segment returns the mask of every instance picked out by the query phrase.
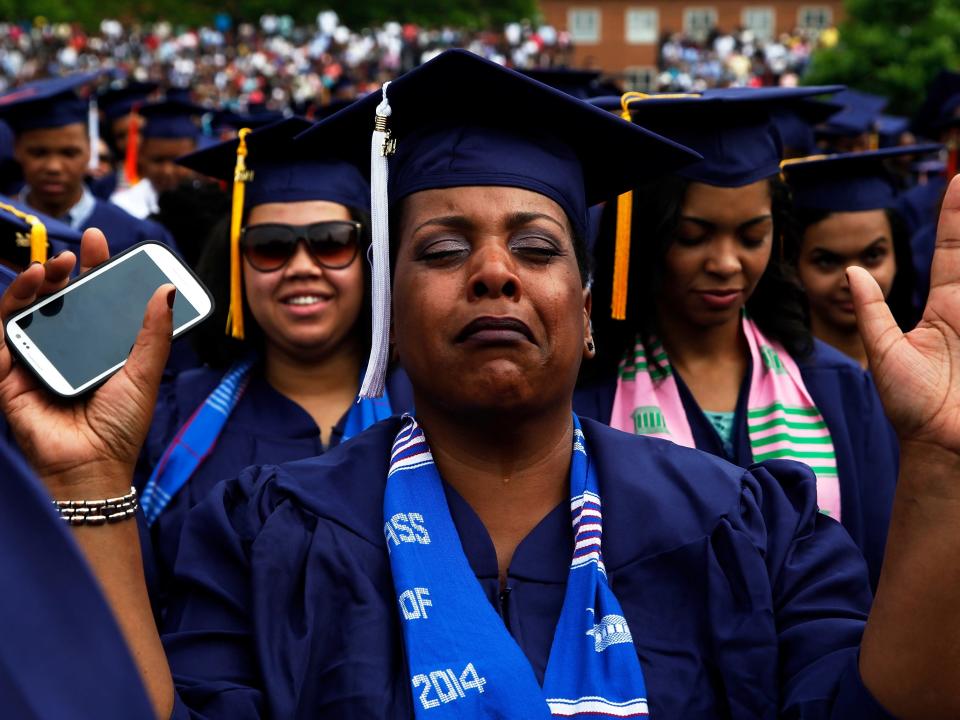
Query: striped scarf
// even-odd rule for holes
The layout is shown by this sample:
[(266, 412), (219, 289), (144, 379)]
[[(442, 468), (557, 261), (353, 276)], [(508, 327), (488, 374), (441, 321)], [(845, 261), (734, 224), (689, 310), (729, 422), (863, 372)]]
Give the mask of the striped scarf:
[[(818, 500), (821, 511), (839, 521), (841, 512), (839, 483), (835, 451), (829, 429), (805, 387), (798, 366), (782, 346), (766, 338), (749, 318), (743, 317), (743, 328), (752, 358), (752, 373), (748, 401), (747, 424), (749, 442), (754, 463), (775, 459), (788, 459), (806, 463), (816, 475)], [(638, 337), (635, 347), (621, 363), (611, 422), (612, 427), (629, 432), (663, 438), (687, 447), (696, 447), (692, 431), (681, 400), (673, 368), (661, 343), (654, 338), (645, 343)]]
[(556, 716), (595, 719), (648, 717), (646, 689), (633, 639), (621, 608), (608, 583), (602, 557), (602, 513), (598, 482), (578, 420), (575, 415), (570, 477), (571, 513), (575, 544), (564, 600), (541, 689), (531, 666), (480, 587), (466, 557), (448, 508), (441, 480), (422, 428), (408, 415), (394, 442), (384, 501), (384, 525), (417, 718), (478, 720), (482, 718), (545, 719)]

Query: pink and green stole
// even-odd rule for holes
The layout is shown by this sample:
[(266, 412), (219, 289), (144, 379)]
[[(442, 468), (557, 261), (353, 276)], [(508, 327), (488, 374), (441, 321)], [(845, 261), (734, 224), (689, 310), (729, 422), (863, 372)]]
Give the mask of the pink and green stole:
[[(795, 460), (807, 464), (816, 475), (818, 503), (822, 512), (839, 521), (841, 513), (840, 493), (835, 450), (828, 427), (805, 387), (798, 366), (782, 346), (767, 339), (750, 319), (743, 317), (743, 328), (752, 358), (752, 373), (748, 401), (747, 424), (749, 441), (754, 463), (775, 459)], [(687, 447), (695, 447), (692, 430), (681, 400), (673, 368), (661, 343), (654, 338), (644, 343), (639, 336), (635, 347), (621, 363), (610, 426), (624, 431), (666, 439)]]

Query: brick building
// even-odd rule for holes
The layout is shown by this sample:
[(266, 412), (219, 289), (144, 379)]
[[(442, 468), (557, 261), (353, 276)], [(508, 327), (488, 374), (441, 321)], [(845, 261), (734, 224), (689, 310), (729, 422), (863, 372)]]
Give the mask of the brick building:
[(751, 29), (759, 39), (767, 39), (802, 28), (821, 29), (835, 25), (843, 19), (842, 0), (756, 0), (745, 2), (741, 0), (540, 0), (540, 9), (546, 23), (570, 31), (575, 47), (573, 64), (579, 67), (592, 67), (610, 73), (625, 73), (628, 84), (643, 86), (645, 78), (656, 69), (659, 42), (664, 33), (682, 32), (693, 37), (705, 37), (714, 28), (729, 32), (741, 27)]

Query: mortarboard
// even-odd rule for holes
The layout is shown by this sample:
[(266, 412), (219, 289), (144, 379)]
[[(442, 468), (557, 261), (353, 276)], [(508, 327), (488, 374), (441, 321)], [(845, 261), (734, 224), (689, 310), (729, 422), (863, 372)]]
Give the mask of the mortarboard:
[(77, 123), (86, 125), (90, 113), (88, 101), (79, 97), (76, 90), (96, 80), (100, 73), (83, 73), (60, 78), (41, 80), (20, 86), (0, 95), (0, 117), (9, 124), (16, 134), (31, 130), (56, 128)]
[(239, 137), (193, 153), (178, 159), (178, 163), (204, 175), (227, 181), (234, 181), (230, 234), (231, 254), (231, 304), (228, 329), (233, 337), (243, 338), (241, 300), (239, 238), (243, 214), (246, 209), (269, 202), (293, 202), (313, 200), (324, 200), (367, 211), (370, 203), (370, 190), (367, 181), (353, 162), (338, 158), (328, 148), (322, 156), (305, 158), (301, 149), (293, 146), (293, 139), (314, 124), (301, 117), (290, 117), (254, 131), (242, 127)]
[(518, 71), (524, 75), (580, 99), (586, 99), (603, 95), (618, 94), (622, 91), (612, 83), (601, 80), (602, 71), (573, 68), (532, 68)]
[(882, 114), (878, 116), (876, 125), (881, 147), (888, 147), (897, 144), (901, 135), (909, 129), (910, 123), (910, 119), (905, 117)]
[(842, 110), (833, 116), (817, 129), (818, 134), (824, 136), (856, 136), (865, 133), (872, 133), (877, 131), (877, 122), (883, 110), (888, 103), (887, 98), (877, 95), (851, 89), (836, 93), (830, 100), (843, 106)]
[(915, 132), (926, 137), (936, 138), (942, 130), (952, 125), (960, 125), (960, 72), (941, 70), (927, 88), (926, 98), (914, 118), (912, 126)]
[(142, 138), (157, 138), (170, 139), (189, 138), (195, 140), (199, 138), (201, 131), (196, 119), (205, 112), (204, 108), (193, 104), (176, 100), (166, 100), (145, 105), (138, 110), (145, 121), (141, 133)]
[(714, 89), (691, 95), (645, 95), (628, 93), (621, 98), (614, 97), (600, 98), (591, 101), (599, 107), (611, 110), (626, 108), (635, 123), (666, 136), (695, 150), (703, 156), (702, 160), (679, 169), (676, 174), (688, 179), (722, 187), (741, 187), (778, 174), (782, 153), (782, 142), (772, 115), (773, 111), (789, 108), (806, 98), (836, 91), (838, 86), (795, 88), (742, 88)]
[(844, 109), (840, 104), (814, 98), (807, 98), (785, 104), (781, 107), (774, 107), (770, 113), (779, 134), (785, 151), (789, 150), (804, 155), (810, 155), (816, 152), (815, 127)]
[(935, 144), (923, 144), (860, 152), (844, 153), (785, 161), (783, 168), (784, 177), (791, 189), (795, 206), (799, 208), (822, 210), (834, 212), (851, 212), (889, 208), (893, 206), (897, 195), (896, 183), (884, 163), (888, 160), (908, 155), (920, 155), (939, 151), (943, 146)]
[(130, 81), (123, 85), (116, 87), (112, 86), (98, 95), (98, 104), (108, 122), (118, 119), (133, 112), (136, 106), (144, 104), (150, 95), (157, 90), (159, 84), (152, 82), (146, 82)]
[(48, 257), (67, 249), (78, 251), (81, 233), (64, 223), (30, 208), (16, 200), (0, 196), (0, 257), (8, 264), (21, 269), (33, 261), (45, 262)]
[(696, 154), (679, 144), (624, 121), (553, 88), (463, 50), (448, 50), (301, 134), (304, 150), (322, 153), (331, 146), (353, 149), (358, 167), (371, 174), (373, 257), (373, 329), (371, 354), (360, 395), (371, 398), (382, 394), (388, 355), (388, 332), (390, 312), (388, 206), (420, 190), (469, 186), (500, 186), (527, 189), (552, 199), (564, 210), (576, 233), (586, 238), (588, 207), (698, 158)]
[(211, 125), (216, 130), (228, 129), (237, 130), (244, 127), (254, 130), (273, 124), (286, 118), (283, 112), (263, 109), (257, 112), (242, 113), (231, 110), (219, 110), (213, 113)]

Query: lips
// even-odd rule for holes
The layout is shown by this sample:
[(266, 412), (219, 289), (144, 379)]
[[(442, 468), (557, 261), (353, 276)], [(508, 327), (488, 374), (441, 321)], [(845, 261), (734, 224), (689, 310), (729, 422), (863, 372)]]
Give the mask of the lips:
[(742, 290), (735, 288), (725, 288), (721, 289), (700, 290), (698, 292), (705, 302), (710, 308), (719, 310), (728, 308), (735, 304), (742, 296)]
[(520, 342), (526, 342), (535, 343), (532, 331), (527, 325), (518, 319), (510, 317), (496, 317), (486, 316), (475, 319), (466, 325), (456, 336), (456, 343), (475, 342), (486, 344), (510, 344)]

